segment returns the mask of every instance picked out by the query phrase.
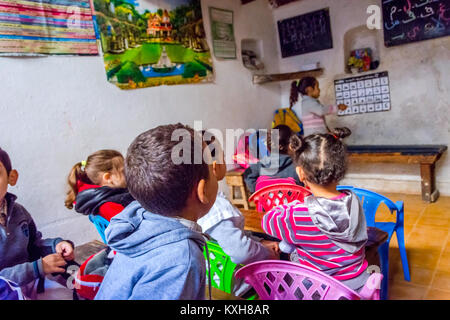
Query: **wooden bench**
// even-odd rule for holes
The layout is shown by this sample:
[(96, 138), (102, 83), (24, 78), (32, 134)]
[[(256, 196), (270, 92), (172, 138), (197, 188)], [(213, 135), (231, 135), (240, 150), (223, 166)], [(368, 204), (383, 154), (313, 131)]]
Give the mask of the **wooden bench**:
[(349, 157), (350, 161), (365, 162), (373, 163), (377, 162), (388, 163), (395, 163), (420, 164), (422, 199), (428, 202), (435, 202), (439, 196), (439, 192), (436, 187), (435, 176), (435, 164), (441, 157), (443, 153), (447, 150), (447, 146), (443, 145), (400, 145), (396, 146), (392, 145), (357, 145), (353, 146), (348, 146)]

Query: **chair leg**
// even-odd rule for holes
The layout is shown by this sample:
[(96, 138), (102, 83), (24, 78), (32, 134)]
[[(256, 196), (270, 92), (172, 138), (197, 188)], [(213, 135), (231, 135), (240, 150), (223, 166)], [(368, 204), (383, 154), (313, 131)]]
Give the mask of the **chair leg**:
[(408, 263), (406, 250), (404, 236), (404, 230), (403, 226), (396, 228), (397, 240), (401, 257), (402, 264), (404, 276), (405, 281), (409, 281), (411, 280), (410, 275), (409, 265)]
[(383, 276), (381, 287), (381, 300), (387, 300), (388, 298), (388, 294), (389, 272), (389, 243), (390, 242), (386, 241), (379, 248), (379, 252), (381, 263), (381, 269)]

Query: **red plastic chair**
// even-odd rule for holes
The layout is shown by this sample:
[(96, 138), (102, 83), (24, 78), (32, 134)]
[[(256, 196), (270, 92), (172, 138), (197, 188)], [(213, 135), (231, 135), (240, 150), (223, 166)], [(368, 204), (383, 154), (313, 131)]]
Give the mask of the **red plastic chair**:
[(297, 185), (287, 184), (279, 184), (275, 185), (271, 185), (260, 189), (250, 196), (249, 201), (254, 201), (258, 212), (268, 212), (273, 208), (279, 205), (286, 204), (299, 199), (300, 202), (304, 202), (304, 198), (312, 194), (310, 191), (303, 187)]
[(270, 260), (252, 263), (238, 270), (235, 275), (236, 278), (242, 278), (255, 289), (261, 300), (379, 300), (380, 296), (380, 286), (383, 275), (379, 273), (375, 273), (371, 275), (363, 288), (357, 293), (332, 277), (311, 268), (293, 262)]

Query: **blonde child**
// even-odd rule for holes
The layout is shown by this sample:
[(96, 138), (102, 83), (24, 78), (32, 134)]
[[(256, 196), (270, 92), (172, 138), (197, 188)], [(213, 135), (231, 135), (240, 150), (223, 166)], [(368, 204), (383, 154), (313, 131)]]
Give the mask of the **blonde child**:
[(294, 161), (299, 178), (310, 188), (313, 195), (305, 198), (304, 205), (298, 201), (277, 207), (267, 213), (263, 218), (262, 226), (266, 233), (280, 239), (293, 246), (294, 251), (291, 256), (292, 260), (321, 271), (341, 281), (353, 290), (358, 290), (363, 287), (370, 275), (366, 271), (368, 264), (365, 258), (365, 247), (368, 237), (364, 213), (358, 197), (350, 190), (336, 191), (337, 184), (344, 177), (347, 167), (346, 148), (341, 139), (347, 137), (351, 132), (346, 128), (338, 128), (332, 133), (311, 135), (305, 138), (301, 138), (297, 136), (292, 136), (290, 146), (294, 153)]
[(69, 188), (65, 202), (66, 208), (71, 209), (75, 206), (75, 211), (84, 215), (97, 214), (110, 221), (110, 219), (119, 213), (130, 203), (134, 200), (126, 188), (126, 184), (124, 172), (124, 158), (120, 152), (113, 150), (99, 150), (88, 157), (87, 160), (75, 164), (71, 170), (67, 180)]
[[(320, 92), (319, 83), (317, 79), (313, 77), (305, 77), (300, 80), (292, 82), (291, 87), (290, 102), (290, 106), (293, 110), (300, 118), (303, 123), (304, 135), (305, 137), (315, 133), (325, 133), (329, 132), (325, 117), (327, 115), (336, 113), (337, 109), (342, 110), (346, 110), (348, 106), (341, 104), (337, 106), (331, 106), (327, 108), (319, 102)], [(300, 94), (302, 98), (301, 102), (301, 106), (298, 102), (298, 98)]]

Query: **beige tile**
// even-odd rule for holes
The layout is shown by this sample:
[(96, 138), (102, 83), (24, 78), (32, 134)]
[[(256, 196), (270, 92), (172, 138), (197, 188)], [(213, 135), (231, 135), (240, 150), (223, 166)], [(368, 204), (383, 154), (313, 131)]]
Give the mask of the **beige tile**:
[[(434, 270), (413, 265), (414, 266), (410, 266), (410, 272), (411, 280), (409, 283), (417, 285), (428, 286), (430, 285), (433, 278)], [(404, 278), (403, 268), (401, 262), (397, 262), (390, 271), (393, 274), (390, 277), (392, 283), (408, 283)]]
[(444, 228), (433, 226), (425, 226), (418, 223), (415, 228), (408, 236), (406, 243), (407, 248), (414, 249), (412, 248), (429, 249), (436, 249), (440, 251), (446, 245), (446, 241), (449, 230), (448, 228)]
[(441, 206), (434, 204), (430, 204), (424, 211), (417, 223), (423, 226), (434, 226), (449, 229), (450, 227), (450, 208), (445, 208)]
[(445, 250), (442, 254), (437, 265), (437, 270), (440, 271), (446, 271), (450, 272), (450, 251)]
[(419, 300), (423, 299), (426, 293), (428, 286), (423, 286), (405, 283), (399, 284), (401, 283), (396, 283), (389, 288), (389, 300)]
[(407, 247), (407, 256), (410, 267), (416, 266), (428, 269), (436, 269), (440, 255), (440, 249), (435, 249), (417, 248), (413, 248)]
[(450, 271), (437, 271), (437, 272), (433, 280), (432, 284), (431, 284), (434, 289), (447, 290), (449, 290), (450, 286)]
[(428, 300), (450, 300), (450, 291), (444, 290), (434, 289), (430, 289), (423, 299)]

